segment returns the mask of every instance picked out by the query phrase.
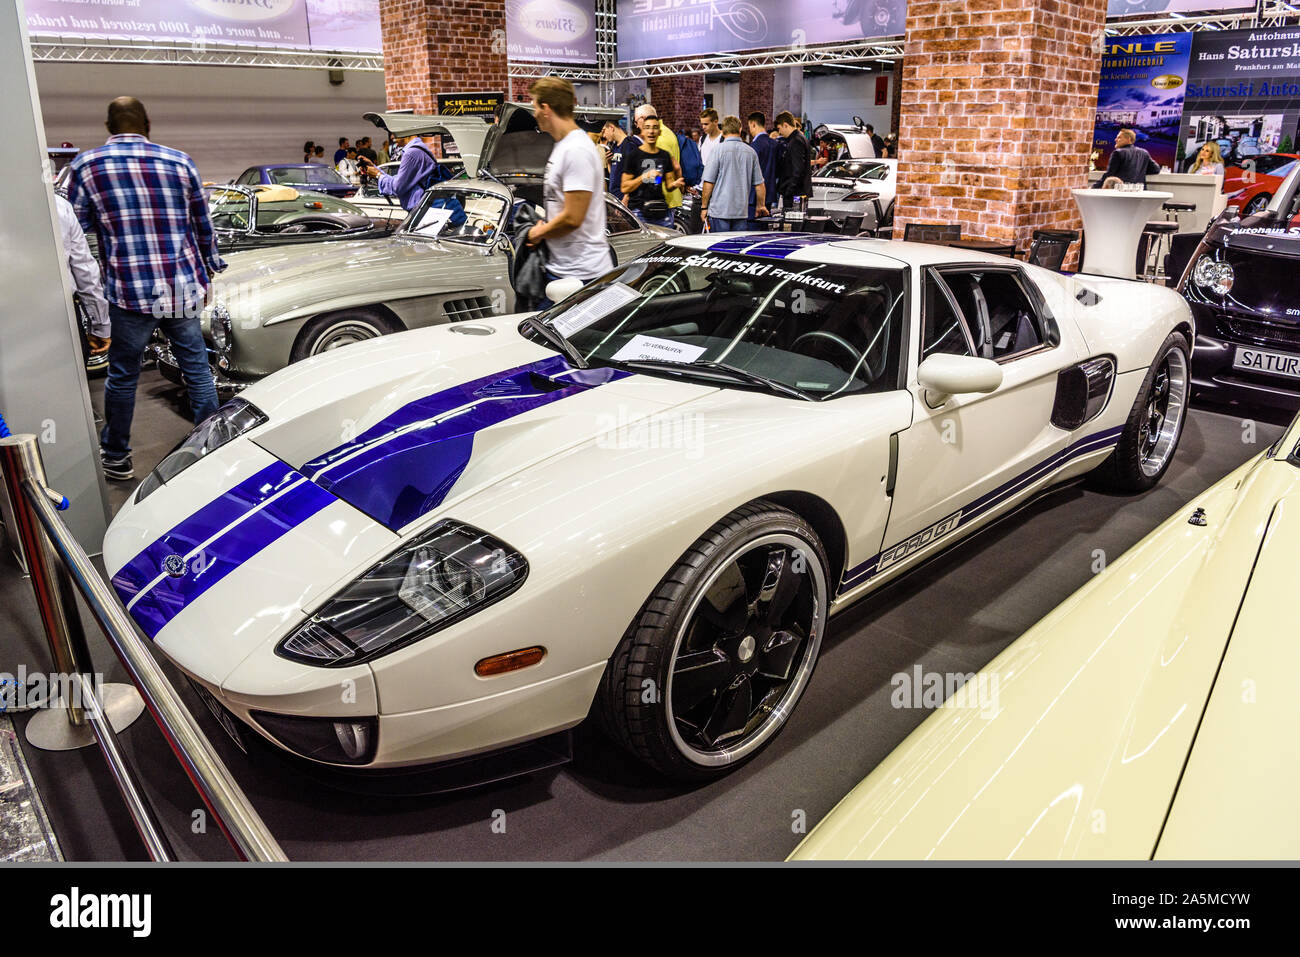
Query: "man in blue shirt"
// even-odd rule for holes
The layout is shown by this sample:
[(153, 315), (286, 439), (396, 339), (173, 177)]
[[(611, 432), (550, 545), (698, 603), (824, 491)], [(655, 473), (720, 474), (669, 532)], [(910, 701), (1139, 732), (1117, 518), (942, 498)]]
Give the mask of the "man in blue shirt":
[(218, 399), (199, 322), (214, 274), (226, 268), (217, 248), (202, 181), (189, 155), (148, 141), (150, 125), (143, 103), (132, 97), (120, 97), (109, 103), (106, 124), (110, 135), (105, 145), (83, 152), (71, 162), (67, 196), (85, 232), (95, 234), (104, 264), (111, 328), (111, 341), (104, 404), (106, 423), (100, 435), (102, 464), (107, 478), (124, 481), (134, 476), (129, 441), (142, 356), (154, 329), (160, 328), (171, 344), (185, 383), (196, 424), (218, 410)]
[[(765, 114), (756, 111), (748, 114), (747, 121), (751, 136), (750, 145), (757, 155), (764, 182), (766, 198), (774, 201), (777, 194), (779, 147), (767, 133)], [(756, 205), (755, 200), (751, 197), (750, 218), (754, 218)]]
[(400, 165), (395, 175), (380, 173), (377, 167), (367, 162), (362, 168), (363, 174), (378, 178), (377, 188), (381, 194), (398, 198), (400, 205), (409, 212), (417, 206), (424, 193), (438, 178), (438, 163), (427, 145), (417, 136), (398, 136), (396, 141), (401, 151)]
[(702, 177), (703, 187), (700, 213), (708, 215), (710, 230), (719, 232), (740, 231), (750, 228), (748, 212), (751, 193), (755, 196), (755, 209), (759, 215), (767, 216), (765, 187), (757, 153), (740, 138), (740, 122), (739, 117), (728, 115), (721, 122), (721, 143), (712, 149)]

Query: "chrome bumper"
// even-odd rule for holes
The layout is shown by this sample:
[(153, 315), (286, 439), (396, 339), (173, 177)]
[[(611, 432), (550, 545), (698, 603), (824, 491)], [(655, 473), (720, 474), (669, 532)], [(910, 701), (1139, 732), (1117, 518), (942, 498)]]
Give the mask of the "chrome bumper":
[[(184, 383), (179, 365), (173, 354), (169, 342), (155, 340), (146, 347), (144, 356), (146, 360), (151, 358), (156, 361), (159, 370), (170, 382), (183, 387)], [(213, 362), (209, 363), (219, 396), (229, 397), (239, 393), (253, 383), (231, 379)]]

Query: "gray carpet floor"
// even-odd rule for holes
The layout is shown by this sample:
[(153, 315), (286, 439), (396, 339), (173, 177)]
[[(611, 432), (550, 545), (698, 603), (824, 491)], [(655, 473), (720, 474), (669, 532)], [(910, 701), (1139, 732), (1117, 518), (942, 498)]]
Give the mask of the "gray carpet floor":
[[(1253, 445), (1243, 442), (1242, 417), (1233, 412), (1193, 410), (1176, 458), (1162, 485), (1140, 497), (1116, 498), (1075, 485), (1054, 491), (833, 620), (812, 683), (784, 732), (755, 761), (718, 783), (692, 788), (665, 785), (586, 727), (576, 733), (574, 762), (562, 768), (449, 795), (416, 798), (362, 796), (329, 789), (267, 748), (236, 749), (183, 683), (181, 693), (288, 854), (295, 860), (780, 860), (798, 844), (797, 821), (811, 826), (925, 718), (925, 710), (892, 708), (890, 677), (918, 664), (930, 672), (974, 672), (1091, 577), (1096, 548), (1113, 560), (1186, 502), (1274, 440), (1282, 431), (1280, 420), (1258, 424)], [(139, 859), (141, 850), (96, 750), (48, 755), (24, 749), (68, 860)], [(192, 859), (232, 858), (213, 822), (201, 831), (200, 801), (147, 716), (122, 735), (123, 749), (139, 772), (179, 856)], [(149, 373), (143, 380), (135, 433), (137, 472), (141, 475), (189, 430), (182, 396)], [(28, 587), (7, 564), (0, 568), (0, 604), (14, 613), (15, 626), (0, 636), (0, 663), (47, 660)], [(91, 626), (95, 659), (102, 668), (113, 656)], [(123, 485), (113, 490), (115, 507), (130, 490)]]

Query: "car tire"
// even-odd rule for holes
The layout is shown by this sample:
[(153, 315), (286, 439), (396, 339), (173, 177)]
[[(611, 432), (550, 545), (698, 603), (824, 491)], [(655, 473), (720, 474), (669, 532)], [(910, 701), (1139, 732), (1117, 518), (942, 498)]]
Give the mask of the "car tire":
[(762, 499), (737, 509), (703, 534), (662, 579), (625, 634), (606, 667), (593, 709), (598, 723), (611, 738), (662, 775), (681, 781), (706, 781), (723, 776), (759, 754), (783, 728), (811, 678), (826, 625), (831, 588), (825, 551), (814, 529), (798, 515)]
[(290, 357), (292, 363), (353, 343), (401, 331), (400, 325), (388, 317), (378, 312), (366, 310), (358, 310), (317, 317), (306, 324), (296, 339)]
[(1145, 491), (1155, 486), (1167, 470), (1174, 456), (1184, 427), (1191, 390), (1190, 361), (1191, 348), (1184, 334), (1175, 332), (1165, 340), (1148, 372), (1114, 451), (1091, 475), (1097, 485), (1116, 491), (1134, 493)]

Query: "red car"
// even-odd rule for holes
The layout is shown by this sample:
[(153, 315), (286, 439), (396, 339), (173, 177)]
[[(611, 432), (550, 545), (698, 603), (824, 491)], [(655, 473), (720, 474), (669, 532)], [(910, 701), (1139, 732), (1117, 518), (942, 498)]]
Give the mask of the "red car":
[(1231, 203), (1238, 205), (1243, 216), (1260, 212), (1266, 207), (1285, 179), (1300, 161), (1300, 155), (1275, 153), (1258, 155), (1246, 162), (1253, 164), (1253, 169), (1249, 166), (1234, 165), (1226, 167), (1223, 188), (1224, 193), (1229, 195)]

